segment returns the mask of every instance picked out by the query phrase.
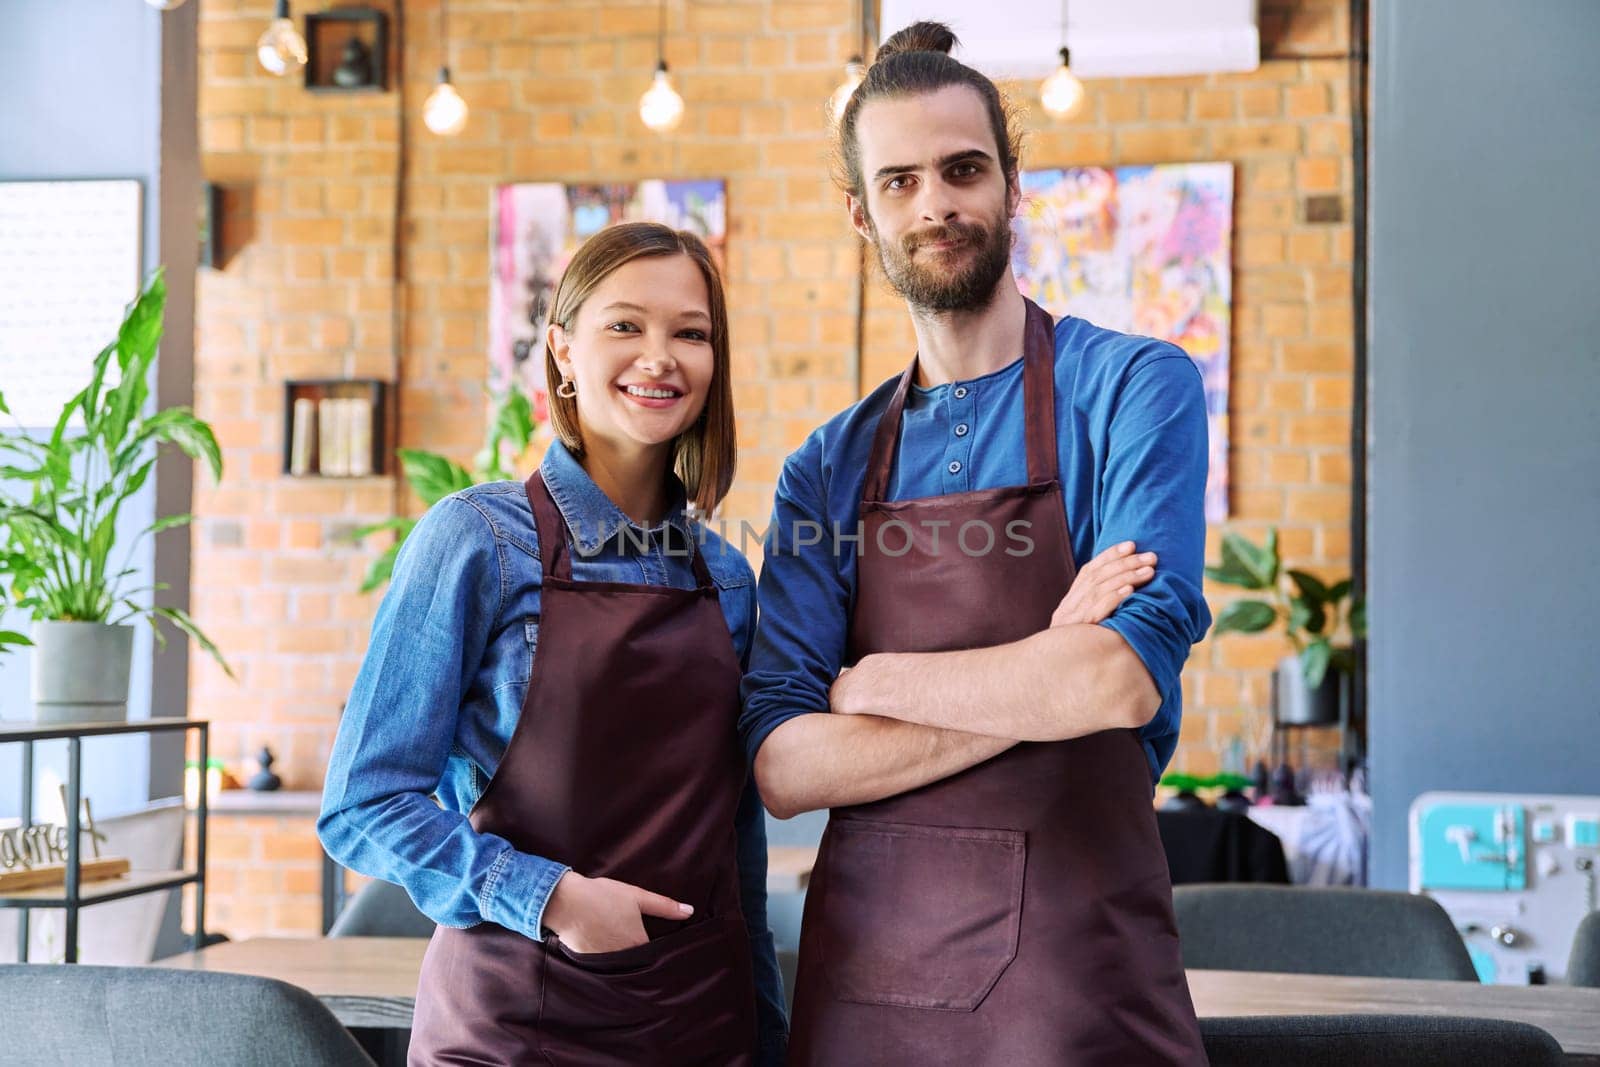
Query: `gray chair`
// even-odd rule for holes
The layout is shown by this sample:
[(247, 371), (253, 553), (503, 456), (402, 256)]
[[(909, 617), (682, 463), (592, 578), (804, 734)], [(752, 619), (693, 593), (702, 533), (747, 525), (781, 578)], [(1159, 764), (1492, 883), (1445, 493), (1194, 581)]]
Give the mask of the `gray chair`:
[(1562, 1049), (1550, 1033), (1529, 1024), (1489, 1019), (1425, 1016), (1362, 1015), (1201, 1018), (1201, 1032), (1211, 1067), (1258, 1067), (1265, 1064), (1292, 1064), (1296, 1067), (1454, 1067), (1464, 1064), (1515, 1064), (1519, 1067), (1558, 1067), (1566, 1061)]
[(1199, 885), (1174, 887), (1173, 898), (1186, 968), (1400, 978), (1478, 981), (1466, 947), (1449, 916), (1437, 902), (1425, 896), (1354, 888), (1320, 888), (1255, 885)]
[(1600, 987), (1600, 909), (1586, 915), (1576, 930), (1567, 968), (1566, 981), (1573, 986)]
[(149, 967), (109, 967), (82, 965), (0, 964), (0, 1000), (8, 1019), (0, 1061), (40, 1067), (211, 1067), (224, 1063), (246, 1067), (351, 1067), (372, 1063), (352, 1037), (312, 994), (281, 981), (250, 976)]
[(430, 938), (435, 930), (435, 924), (418, 910), (404, 889), (387, 882), (375, 880), (363, 887), (343, 909), (329, 930), (328, 937), (405, 937)]

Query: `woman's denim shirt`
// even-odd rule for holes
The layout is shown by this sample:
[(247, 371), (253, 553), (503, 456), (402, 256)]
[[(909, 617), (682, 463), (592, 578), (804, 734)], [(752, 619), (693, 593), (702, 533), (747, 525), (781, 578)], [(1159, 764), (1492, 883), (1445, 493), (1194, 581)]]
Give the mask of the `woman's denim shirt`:
[[(534, 662), (540, 615), (541, 571), (536, 529), (523, 484), (509, 481), (478, 485), (444, 498), (427, 511), (404, 542), (373, 625), (370, 643), (342, 717), (327, 773), (318, 833), (330, 856), (351, 869), (404, 886), (421, 911), (442, 926), (469, 927), (486, 920), (541, 940), (543, 911), (566, 864), (517, 851), (501, 836), (476, 832), (466, 817), (487, 786), (518, 722)], [(681, 491), (665, 522), (646, 529), (630, 522), (558, 440), (550, 446), (540, 470), (573, 537), (573, 579), (695, 587), (686, 544), (695, 536), (715, 583), (740, 664), (746, 664), (756, 620), (755, 583), (748, 561), (721, 538), (686, 517)], [(763, 808), (751, 780), (736, 815), (743, 912), (750, 932), (764, 1062), (781, 1062), (786, 1027), (780, 978), (766, 915), (766, 842)]]

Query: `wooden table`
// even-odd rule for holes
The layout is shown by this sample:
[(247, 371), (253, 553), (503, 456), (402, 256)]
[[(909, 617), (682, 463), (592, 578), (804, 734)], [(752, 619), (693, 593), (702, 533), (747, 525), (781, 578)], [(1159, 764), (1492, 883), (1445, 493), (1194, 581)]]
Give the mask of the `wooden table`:
[(802, 892), (808, 887), (812, 870), (815, 864), (818, 851), (816, 846), (785, 846), (775, 845), (768, 848), (768, 869), (767, 888), (769, 893)]
[[(1600, 988), (1490, 986), (1473, 983), (1190, 970), (1188, 974), (1196, 1009), (1200, 1017), (1307, 1014), (1418, 1014), (1495, 1018), (1531, 1023), (1551, 1033), (1569, 1055), (1600, 1057)], [(348, 1026), (409, 1027), (417, 981), (426, 941), (418, 939), (340, 938), (319, 940), (260, 939), (226, 943), (160, 962), (161, 966), (248, 974), (279, 979), (313, 992)]]

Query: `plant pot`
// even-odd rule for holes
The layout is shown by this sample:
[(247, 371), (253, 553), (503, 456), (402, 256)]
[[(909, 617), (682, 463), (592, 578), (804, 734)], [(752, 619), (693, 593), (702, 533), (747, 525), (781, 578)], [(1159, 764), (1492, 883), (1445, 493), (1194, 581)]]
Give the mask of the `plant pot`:
[(31, 634), (34, 645), (31, 675), (34, 716), (38, 722), (114, 722), (126, 720), (134, 629), (133, 625), (54, 621), (35, 621)]
[(1330, 667), (1321, 684), (1314, 691), (1307, 685), (1301, 660), (1296, 654), (1279, 660), (1274, 681), (1274, 706), (1275, 720), (1278, 725), (1299, 726), (1338, 724), (1340, 717), (1340, 704), (1346, 676), (1341, 672)]

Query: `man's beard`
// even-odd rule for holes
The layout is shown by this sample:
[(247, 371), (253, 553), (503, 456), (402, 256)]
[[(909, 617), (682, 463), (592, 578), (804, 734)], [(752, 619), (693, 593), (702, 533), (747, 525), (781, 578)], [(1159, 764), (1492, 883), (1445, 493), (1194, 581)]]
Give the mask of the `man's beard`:
[[(897, 244), (876, 240), (880, 263), (891, 285), (914, 309), (936, 312), (970, 311), (986, 307), (993, 298), (998, 283), (1009, 266), (1012, 237), (1008, 221), (1002, 214), (988, 227), (975, 223), (950, 223), (906, 237)], [(978, 253), (961, 267), (943, 267), (936, 263), (916, 263), (915, 252), (922, 246), (948, 240), (961, 241), (961, 245), (948, 251), (945, 255), (959, 255), (976, 247)]]

